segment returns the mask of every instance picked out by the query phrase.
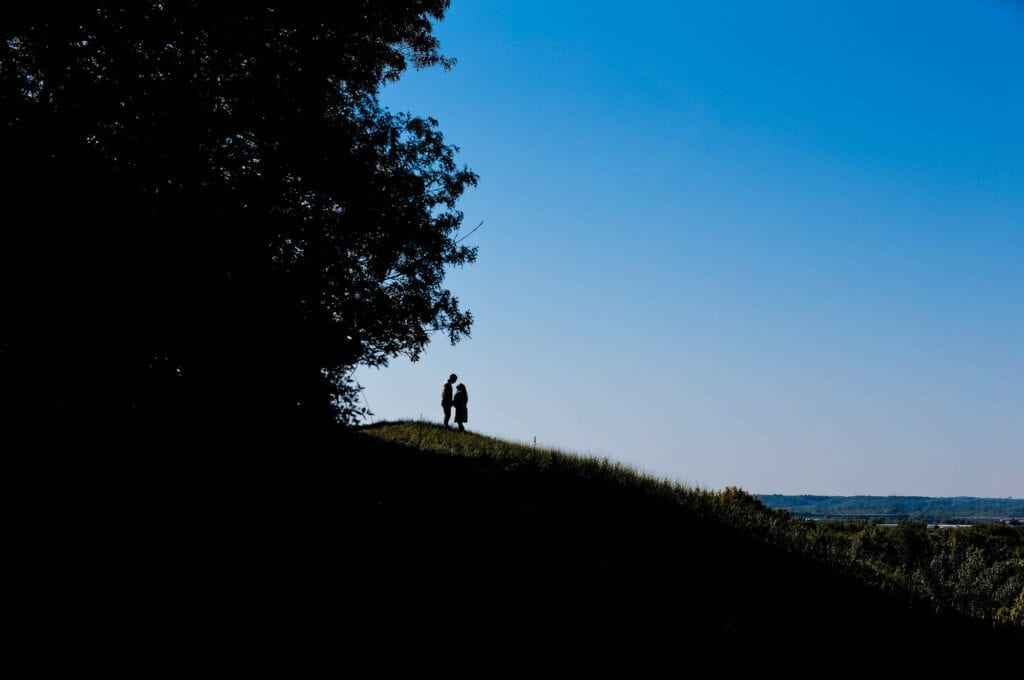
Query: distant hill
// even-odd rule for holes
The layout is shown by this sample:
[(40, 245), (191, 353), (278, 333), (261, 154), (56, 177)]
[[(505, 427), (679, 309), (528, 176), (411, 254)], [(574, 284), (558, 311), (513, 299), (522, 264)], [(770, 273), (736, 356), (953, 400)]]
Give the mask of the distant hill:
[[(939, 639), (986, 646), (1020, 636), (1009, 627), (994, 628), (983, 599), (979, 619), (940, 603), (884, 563), (852, 562), (845, 557), (850, 542), (821, 523), (789, 518), (737, 488), (716, 492), (688, 488), (648, 477), (613, 462), (536, 448), (428, 424), (403, 422), (373, 425), (354, 432), (336, 451), (295, 459), (273, 484), (283, 492), (266, 528), (296, 602), (309, 602), (354, 624), (348, 639), (371, 647), (399, 639), (429, 646), (458, 643), (460, 649), (488, 649), (500, 656), (535, 655), (553, 647), (564, 657), (580, 649), (580, 660), (598, 664), (604, 655), (648, 654), (654, 650), (703, 652), (720, 644), (739, 650), (765, 645), (775, 649), (806, 650), (844, 640), (898, 640), (908, 655)], [(876, 529), (870, 540), (881, 546), (892, 540), (896, 556), (929, 538), (913, 532)], [(1002, 526), (1003, 533), (978, 535), (976, 543), (1010, 551), (1024, 545), (1024, 532)], [(1003, 589), (992, 596), (1011, 604), (1024, 570), (1012, 565), (989, 578)], [(870, 647), (861, 647), (858, 658), (871, 659)], [(860, 551), (871, 541), (857, 540)]]
[(838, 496), (762, 494), (757, 496), (771, 508), (784, 510), (801, 517), (832, 518), (861, 518), (882, 517), (892, 519), (907, 519), (931, 522), (949, 522), (1002, 518), (1024, 518), (1024, 499), (1006, 498), (889, 496)]

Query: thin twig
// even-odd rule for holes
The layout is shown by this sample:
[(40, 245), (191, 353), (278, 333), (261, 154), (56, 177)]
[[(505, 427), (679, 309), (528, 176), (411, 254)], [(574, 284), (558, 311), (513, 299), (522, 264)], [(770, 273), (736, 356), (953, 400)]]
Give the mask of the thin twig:
[(470, 236), (478, 230), (483, 224), (483, 220), (476, 226), (476, 227), (461, 238), (455, 241), (456, 245), (464, 240)]

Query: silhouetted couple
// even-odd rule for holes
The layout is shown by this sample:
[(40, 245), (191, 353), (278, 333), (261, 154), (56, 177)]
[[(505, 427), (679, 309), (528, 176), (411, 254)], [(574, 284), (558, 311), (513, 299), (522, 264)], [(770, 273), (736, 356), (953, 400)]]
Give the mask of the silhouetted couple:
[(449, 378), (443, 387), (441, 404), (444, 412), (444, 425), (448, 428), (453, 405), (455, 409), (455, 421), (460, 431), (465, 431), (464, 423), (468, 422), (468, 393), (464, 384), (458, 384), (453, 395), (453, 386), (458, 379), (456, 374), (451, 374)]

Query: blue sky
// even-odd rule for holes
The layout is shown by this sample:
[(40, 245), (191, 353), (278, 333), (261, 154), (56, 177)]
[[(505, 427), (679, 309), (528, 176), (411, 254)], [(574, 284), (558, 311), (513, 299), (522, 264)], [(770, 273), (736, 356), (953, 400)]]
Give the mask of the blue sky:
[(598, 2), (457, 0), (437, 30), (445, 53), (458, 59), (455, 69), (412, 72), (382, 94), (388, 107), (434, 117), (482, 182), (462, 200), (466, 230), (485, 221), (470, 240), (480, 248), (478, 263), (450, 274), (447, 284), (476, 317), (472, 338), (451, 348), (440, 335), (417, 364), (398, 358), (387, 369), (356, 372), (376, 419), (440, 418), (439, 386), (453, 370), (468, 387), (472, 430), (622, 460), (654, 474), (714, 488), (735, 485), (763, 493), (883, 494), (1024, 496), (1024, 4), (1005, 0), (881, 3)]

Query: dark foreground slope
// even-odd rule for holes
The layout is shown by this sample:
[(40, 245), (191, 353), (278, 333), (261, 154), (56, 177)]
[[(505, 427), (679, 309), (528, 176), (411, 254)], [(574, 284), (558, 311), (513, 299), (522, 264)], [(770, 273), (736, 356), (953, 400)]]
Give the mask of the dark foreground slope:
[(738, 664), (766, 670), (782, 666), (816, 672), (859, 664), (874, 672), (897, 659), (916, 668), (964, 662), (975, 671), (1020, 653), (1020, 637), (953, 613), (936, 615), (931, 602), (915, 601), (902, 588), (869, 586), (870, 574), (846, 574), (784, 546), (786, 519), (737, 489), (721, 493), (688, 490), (641, 476), (620, 466), (415, 423), (396, 423), (350, 432), (322, 432), (301, 440), (243, 435), (189, 448), (181, 437), (159, 446), (99, 449), (73, 457), (36, 456), (30, 470), (10, 477), (12, 593), (19, 602), (12, 610), (12, 647), (27, 651), (39, 669), (55, 664), (139, 670), (211, 668), (209, 658), (229, 673), (254, 666), (294, 674), (306, 663), (383, 674), (396, 666), (438, 670), (456, 662), (479, 676), (496, 675), (511, 664), (550, 674), (553, 659), (574, 670), (668, 666), (675, 676), (706, 670), (708, 660), (726, 670)]
[(862, 660), (878, 653), (915, 655), (939, 641), (996, 652), (1020, 641), (953, 613), (936, 615), (932, 606), (897, 590), (886, 591), (762, 539), (742, 525), (752, 516), (749, 496), (740, 492), (720, 494), (688, 490), (643, 477), (617, 465), (519, 446), (423, 424), (401, 423), (368, 427), (348, 440), (344, 455), (309, 460), (278, 483), (283, 492), (266, 524), (267, 553), (260, 561), (289, 587), (260, 591), (303, 621), (323, 619), (345, 629), (344, 637), (357, 649), (414, 645), (442, 648), (519, 650), (516, 654), (541, 654), (543, 649), (585, 654), (593, 664), (610, 653), (697, 654), (726, 648), (741, 658), (750, 650), (766, 647), (797, 656), (853, 645)]

